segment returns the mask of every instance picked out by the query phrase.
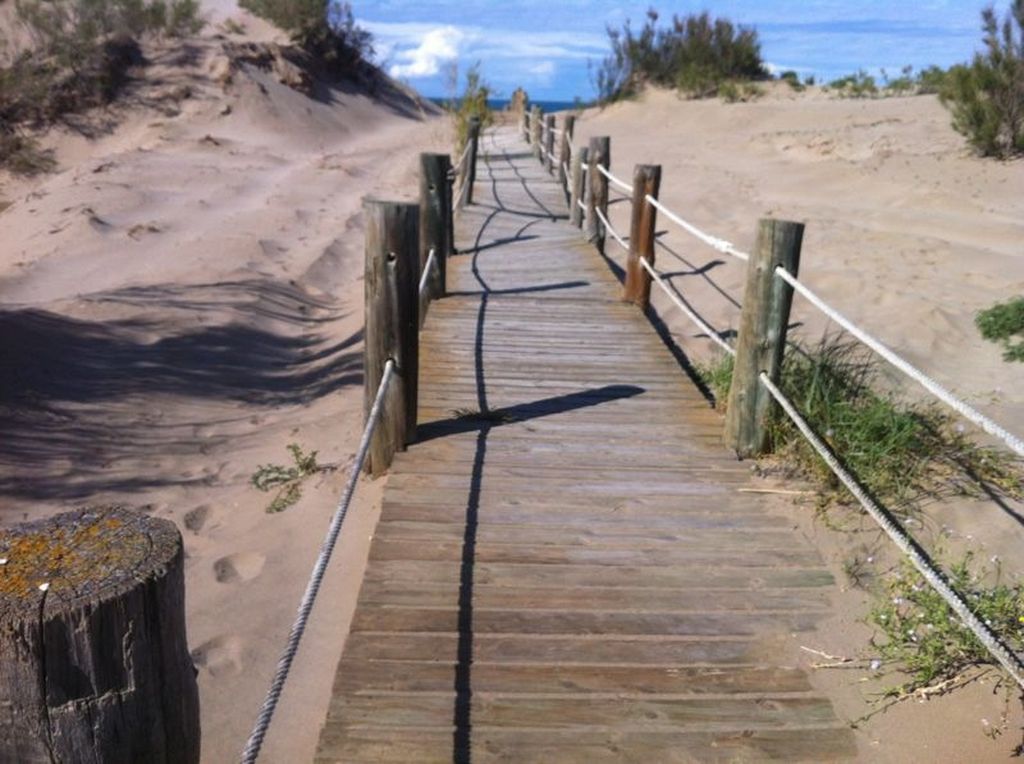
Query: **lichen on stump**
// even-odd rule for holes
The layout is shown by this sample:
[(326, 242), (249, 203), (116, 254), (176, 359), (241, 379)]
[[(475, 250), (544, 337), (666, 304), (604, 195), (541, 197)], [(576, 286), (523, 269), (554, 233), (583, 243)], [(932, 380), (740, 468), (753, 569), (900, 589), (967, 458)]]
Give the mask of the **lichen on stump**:
[(0, 761), (37, 762), (197, 762), (199, 758), (199, 710), (197, 686), (185, 636), (183, 553), (181, 536), (174, 524), (119, 508), (98, 508), (65, 513), (49, 519), (0, 530)]

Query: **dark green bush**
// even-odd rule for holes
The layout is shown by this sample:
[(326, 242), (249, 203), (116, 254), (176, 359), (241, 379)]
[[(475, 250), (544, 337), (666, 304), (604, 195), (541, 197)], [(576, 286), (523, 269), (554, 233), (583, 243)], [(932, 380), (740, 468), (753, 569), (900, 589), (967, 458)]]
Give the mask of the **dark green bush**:
[[(480, 63), (476, 62), (466, 73), (466, 84), (463, 93), (457, 99), (453, 99), (448, 106), (454, 120), (456, 133), (456, 152), (460, 157), (468, 139), (468, 133), (470, 120), (475, 117), (481, 120), (481, 129), (493, 124), (494, 118), (493, 112), (488, 105), (488, 100), (491, 96), (492, 90), (490, 86), (483, 78), (480, 72)], [(456, 84), (458, 78), (455, 71)]]
[(976, 325), (983, 337), (989, 341), (1001, 343), (1004, 348), (1004, 361), (1024, 361), (1024, 297), (1017, 297), (1005, 303), (998, 303), (987, 309), (980, 311), (975, 318)]
[(612, 51), (599, 67), (596, 79), (599, 100), (604, 103), (633, 96), (646, 84), (674, 87), (692, 96), (699, 97), (714, 95), (723, 82), (765, 79), (767, 75), (760, 54), (760, 45), (756, 30), (734, 24), (726, 19), (712, 18), (708, 13), (692, 14), (685, 17), (674, 16), (669, 27), (658, 27), (659, 14), (651, 9), (640, 32), (634, 32), (628, 20), (620, 31), (609, 26), (607, 30)]
[(312, 55), (318, 62), (336, 73), (351, 74), (373, 55), (372, 35), (356, 24), (349, 3), (345, 2), (337, 3), (326, 0), (240, 0), (241, 6), (264, 18), (290, 34), (293, 43)]
[(805, 90), (805, 85), (800, 81), (798, 73), (792, 70), (787, 70), (778, 75), (779, 80), (787, 83), (793, 90), (800, 91)]
[(977, 54), (972, 63), (953, 67), (949, 71), (939, 97), (953, 114), (953, 127), (965, 136), (972, 147), (982, 155), (1003, 158), (1024, 153), (1024, 0), (1015, 0), (1001, 25), (992, 7), (982, 11), (985, 52)]

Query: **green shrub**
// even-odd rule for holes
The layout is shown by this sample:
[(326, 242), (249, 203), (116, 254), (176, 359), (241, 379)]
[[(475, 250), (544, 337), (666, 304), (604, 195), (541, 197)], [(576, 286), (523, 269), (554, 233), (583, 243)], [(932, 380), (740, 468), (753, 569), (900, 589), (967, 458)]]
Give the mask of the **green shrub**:
[(920, 94), (939, 94), (946, 86), (947, 72), (940, 67), (932, 65), (918, 72), (916, 79), (917, 91)]
[[(480, 71), (480, 62), (476, 62), (466, 73), (466, 85), (462, 94), (450, 102), (449, 109), (453, 117), (456, 135), (456, 155), (460, 156), (467, 142), (470, 120), (475, 117), (481, 120), (481, 130), (494, 123), (494, 115), (487, 103), (492, 93), (490, 85), (482, 78)], [(457, 69), (451, 73), (457, 86)]]
[(1004, 348), (1004, 361), (1024, 361), (1024, 297), (1017, 297), (1005, 303), (998, 303), (987, 309), (980, 311), (975, 318), (975, 323), (984, 339), (1001, 343)]
[(884, 69), (882, 71), (883, 78), (885, 82), (884, 89), (888, 95), (900, 96), (909, 94), (915, 92), (917, 88), (917, 83), (913, 75), (913, 67), (908, 65), (902, 68), (900, 76), (890, 80)]
[(35, 175), (52, 170), (56, 166), (52, 151), (40, 149), (37, 143), (34, 139), (15, 130), (8, 132), (0, 131), (0, 167), (18, 175), (28, 176)]
[(764, 79), (767, 75), (760, 54), (760, 45), (756, 30), (734, 24), (726, 19), (712, 18), (708, 13), (692, 14), (685, 17), (674, 16), (669, 27), (658, 27), (659, 14), (653, 9), (648, 11), (645, 23), (638, 32), (634, 32), (628, 19), (621, 30), (607, 27), (612, 52), (603, 61), (597, 71), (596, 80), (599, 102), (606, 103), (635, 95), (647, 83), (676, 88), (696, 98), (714, 95), (722, 83), (727, 81)]
[[(780, 385), (811, 425), (861, 483), (879, 500), (900, 502), (909, 506), (923, 498), (954, 494), (975, 494), (980, 483), (1012, 497), (1024, 497), (1024, 483), (1017, 461), (1004, 452), (975, 444), (937, 404), (908, 403), (876, 390), (877, 364), (862, 345), (827, 338), (810, 350), (792, 346), (786, 356)], [(844, 499), (843, 487), (784, 412), (779, 411), (770, 426), (771, 446), (784, 465), (818, 483), (822, 504)], [(720, 363), (704, 369), (705, 379), (720, 403), (725, 402), (731, 378), (731, 363)]]
[(779, 74), (778, 79), (786, 83), (794, 90), (799, 92), (805, 90), (805, 85), (800, 81), (798, 73), (792, 70), (787, 70)]
[(27, 33), (28, 47), (13, 55), (9, 64), (0, 70), (0, 134), (9, 147), (14, 147), (16, 160), (6, 156), (5, 165), (19, 172), (38, 172), (48, 164), (45, 154), (37, 154), (32, 160), (31, 141), (20, 131), (23, 125), (42, 126), (66, 114), (109, 103), (127, 80), (127, 69), (143, 61), (137, 39), (146, 34), (185, 36), (201, 29), (198, 0), (15, 0), (15, 16)]
[(841, 97), (859, 98), (872, 97), (878, 94), (878, 88), (874, 77), (867, 74), (864, 70), (860, 70), (856, 73), (836, 79), (829, 83), (829, 87), (837, 91)]
[[(887, 696), (908, 697), (915, 693), (942, 692), (950, 688), (970, 670), (978, 666), (998, 666), (996, 660), (932, 587), (928, 585), (908, 560), (901, 567), (887, 575), (883, 595), (870, 612), (869, 621), (880, 631), (881, 639), (873, 638), (872, 642), (882, 659), (880, 668), (889, 662), (908, 675), (907, 682), (886, 692)], [(985, 622), (1015, 650), (1024, 649), (1024, 591), (1020, 584), (1010, 585), (998, 581), (992, 586), (983, 586), (984, 572), (976, 574), (971, 571), (972, 558), (969, 554), (950, 568), (949, 583), (965, 598), (973, 613)]]
[(278, 513), (298, 502), (302, 494), (302, 482), (309, 477), (329, 469), (317, 462), (317, 450), (305, 453), (298, 444), (293, 443), (286, 446), (292, 457), (293, 465), (287, 466), (274, 464), (260, 465), (250, 479), (251, 484), (259, 490), (265, 492), (275, 491), (275, 495), (265, 510), (269, 513)]
[(345, 2), (336, 3), (329, 0), (240, 0), (240, 5), (289, 33), (293, 42), (333, 72), (344, 74), (358, 73), (359, 68), (373, 55), (372, 35), (356, 24), (349, 3)]
[(950, 68), (939, 98), (952, 111), (954, 128), (965, 136), (972, 147), (981, 155), (1003, 158), (1024, 153), (1024, 0), (1014, 0), (1001, 26), (992, 7), (982, 10), (985, 52), (977, 54), (971, 64)]

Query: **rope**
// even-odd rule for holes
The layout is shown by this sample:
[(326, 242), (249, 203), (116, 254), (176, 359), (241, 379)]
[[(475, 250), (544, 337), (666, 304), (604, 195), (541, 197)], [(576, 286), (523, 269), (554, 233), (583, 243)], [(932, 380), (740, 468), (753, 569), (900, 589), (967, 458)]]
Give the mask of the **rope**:
[(917, 544), (898, 524), (889, 513), (874, 502), (855, 479), (841, 464), (825, 443), (818, 437), (789, 400), (768, 377), (763, 371), (758, 378), (830, 468), (903, 553), (907, 555), (921, 575), (940, 595), (989, 651), (1020, 685), (1024, 688), (1024, 664), (987, 625), (973, 613), (960, 594), (950, 586), (943, 575), (926, 556)]
[(629, 247), (620, 235), (616, 232), (614, 228), (599, 208), (595, 206), (595, 212), (607, 231), (619, 244), (622, 248), (628, 251)]
[(582, 200), (578, 199), (577, 199), (577, 205), (582, 209), (585, 211), (587, 210), (587, 206)]
[(312, 572), (272, 682), (241, 757), (242, 764), (255, 764), (261, 747), (307, 624), (308, 619), (347, 512), (383, 406), (384, 397), (395, 370), (395, 362), (390, 358), (386, 363), (373, 405), (368, 416), (354, 463), (342, 497), (335, 511)]
[(456, 167), (461, 167), (465, 163), (467, 159), (472, 145), (472, 141), (467, 141), (467, 143), (460, 158), (456, 163)]
[(708, 337), (722, 348), (730, 355), (735, 357), (736, 353), (735, 349), (731, 346), (714, 330), (679, 298), (668, 286), (664, 281), (662, 275), (656, 271), (646, 258), (640, 257), (640, 262), (658, 285), (679, 309), (683, 311)]
[(735, 257), (744, 261), (749, 260), (749, 254), (736, 249), (730, 242), (712, 236), (702, 231), (678, 216), (651, 196), (647, 195), (645, 199), (672, 221), (694, 236), (718, 251)]
[(571, 177), (570, 174), (568, 165), (566, 162), (562, 162), (561, 165), (562, 170), (567, 180)]
[(956, 397), (945, 388), (901, 357), (877, 339), (852, 323), (784, 269), (776, 268), (776, 275), (780, 277), (830, 318), (898, 369), (913, 379), (959, 414), (977, 425), (989, 434), (999, 438), (1011, 449), (1019, 455), (1024, 456), (1024, 441)]
[(614, 175), (602, 165), (598, 164), (597, 168), (601, 174), (605, 176), (609, 181), (623, 190), (630, 194), (634, 194), (634, 187), (631, 185), (626, 183)]
[(427, 286), (429, 276), (432, 268), (437, 267), (436, 255), (435, 248), (430, 248), (427, 259), (425, 263), (419, 284), (418, 293), (422, 296)]

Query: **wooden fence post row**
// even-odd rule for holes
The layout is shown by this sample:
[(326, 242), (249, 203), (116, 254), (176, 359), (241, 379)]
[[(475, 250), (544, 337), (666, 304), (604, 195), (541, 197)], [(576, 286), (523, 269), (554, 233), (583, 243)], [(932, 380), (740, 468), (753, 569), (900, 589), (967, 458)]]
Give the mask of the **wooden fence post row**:
[(481, 127), (481, 120), (477, 117), (472, 117), (469, 122), (468, 135), (469, 151), (466, 168), (464, 182), (468, 184), (464, 191), (463, 197), (465, 206), (473, 203), (473, 188), (475, 183), (476, 171), (476, 165)]
[(573, 157), (571, 170), (570, 207), (570, 222), (578, 228), (582, 228), (584, 221), (584, 210), (580, 206), (581, 202), (587, 204), (585, 189), (586, 176), (584, 169), (588, 164), (589, 151), (588, 147), (580, 147)]
[(428, 264), (430, 250), (434, 250), (436, 266), (427, 277), (427, 287), (419, 297), (419, 326), (423, 325), (430, 302), (444, 295), (446, 291), (447, 258), (451, 251), (451, 241), (453, 233), (449, 227), (451, 198), (448, 177), (451, 166), (451, 160), (448, 154), (425, 153), (420, 155), (421, 168), (420, 181), (420, 216), (419, 220), (420, 248), (419, 252), (421, 277)]
[(543, 160), (543, 164), (545, 168), (549, 173), (553, 172), (554, 167), (552, 157), (554, 148), (555, 128), (556, 121), (554, 114), (548, 114), (545, 119), (544, 151)]
[(606, 169), (610, 168), (610, 138), (606, 136), (591, 137), (588, 150), (588, 167), (587, 178), (588, 192), (586, 201), (587, 209), (586, 221), (588, 239), (596, 245), (603, 256), (606, 233), (605, 228), (596, 214), (598, 209), (607, 220), (608, 208), (608, 179), (596, 168), (601, 167)]
[(645, 199), (648, 195), (657, 200), (660, 187), (661, 173), (661, 165), (637, 165), (634, 170), (632, 208), (629, 247), (624, 288), (624, 298), (645, 310), (649, 307), (652, 276), (640, 263), (641, 257), (653, 266), (655, 259), (655, 240), (656, 208)]
[(365, 249), (365, 300), (364, 389), (365, 415), (368, 415), (388, 359), (396, 363), (395, 374), (384, 399), (383, 410), (369, 449), (366, 471), (376, 477), (388, 469), (396, 452), (403, 450), (415, 435), (417, 411), (419, 302), (417, 296), (420, 258), (419, 205), (366, 199), (363, 204), (366, 218)]
[(542, 110), (539, 106), (534, 105), (531, 111), (530, 138), (530, 142), (532, 149), (534, 155), (539, 159), (541, 155), (540, 153), (542, 122)]
[(769, 451), (768, 423), (774, 404), (773, 398), (759, 381), (760, 374), (765, 371), (772, 382), (778, 383), (783, 359), (793, 290), (791, 286), (775, 276), (776, 267), (780, 266), (796, 277), (798, 271), (804, 224), (771, 219), (761, 219), (758, 224), (757, 243), (749, 261), (736, 350), (736, 354), (726, 414), (725, 441), (742, 458), (764, 454)]
[(569, 183), (569, 179), (566, 173), (566, 167), (571, 148), (574, 131), (575, 121), (575, 116), (571, 115), (565, 115), (563, 122), (563, 128), (559, 148), (559, 156), (558, 177), (560, 183), (564, 189), (568, 189)]

